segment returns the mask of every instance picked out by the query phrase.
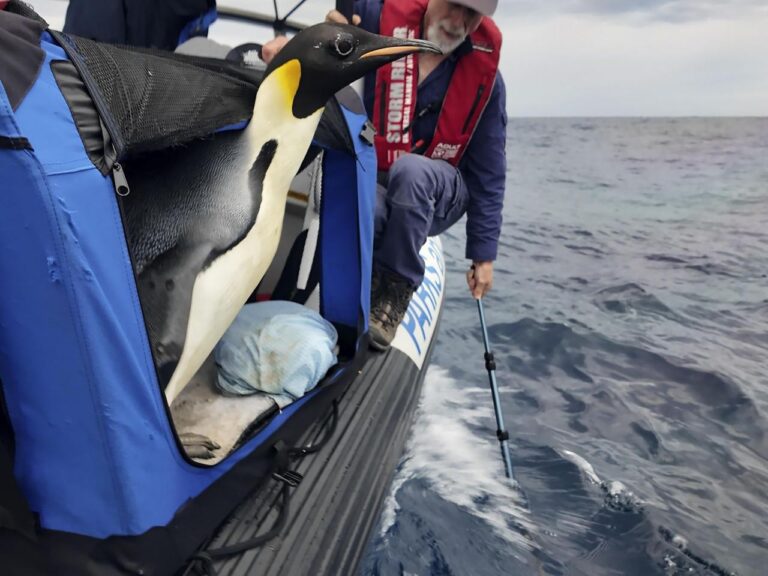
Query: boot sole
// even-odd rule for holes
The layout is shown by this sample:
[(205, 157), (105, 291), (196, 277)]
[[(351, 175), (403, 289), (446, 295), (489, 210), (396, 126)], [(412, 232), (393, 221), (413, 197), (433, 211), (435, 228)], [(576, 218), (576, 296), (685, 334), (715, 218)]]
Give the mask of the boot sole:
[(373, 340), (374, 339), (369, 339), (369, 348), (379, 352), (383, 352), (387, 350), (390, 346), (391, 344), (390, 343), (384, 344), (381, 343)]

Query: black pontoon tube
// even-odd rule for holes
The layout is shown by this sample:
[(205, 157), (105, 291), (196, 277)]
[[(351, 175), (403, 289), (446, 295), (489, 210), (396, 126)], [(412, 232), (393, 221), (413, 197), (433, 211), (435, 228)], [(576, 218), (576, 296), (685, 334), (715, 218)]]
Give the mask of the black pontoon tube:
[(504, 425), (503, 417), (498, 388), (495, 375), (495, 360), (493, 354), (490, 348), (483, 306), (481, 297), (477, 302), (485, 350), (485, 365), (488, 372), (492, 394), (494, 408), (497, 425), (497, 436), (499, 440), (507, 478), (512, 478), (512, 472), (511, 461), (508, 444), (509, 435)]

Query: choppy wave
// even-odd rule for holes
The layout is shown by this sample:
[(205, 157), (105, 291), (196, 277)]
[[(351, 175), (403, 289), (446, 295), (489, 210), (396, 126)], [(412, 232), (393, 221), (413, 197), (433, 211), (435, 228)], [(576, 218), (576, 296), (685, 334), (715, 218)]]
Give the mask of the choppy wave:
[(430, 373), (408, 453), (401, 465), (384, 520), (366, 559), (363, 574), (464, 575), (541, 574), (659, 576), (762, 576), (768, 557), (768, 329), (768, 221), (765, 159), (768, 155), (768, 119), (653, 119), (520, 120), (510, 123), (508, 191), (496, 270), (497, 285), (485, 302), (511, 444), (516, 485), (503, 482), (474, 303), (466, 295), (463, 226), (456, 226), (444, 237), (448, 274), (444, 316), (433, 362), (442, 367)]
[[(534, 525), (529, 521), (524, 498), (516, 482), (506, 478), (496, 438), (488, 388), (463, 387), (442, 368), (431, 366), (426, 378), (412, 437), (395, 478), (380, 521), (379, 546), (387, 546), (391, 537), (411, 528), (414, 524), (430, 534), (446, 531), (441, 538), (425, 537), (422, 543), (431, 553), (431, 562), (439, 557), (453, 565), (459, 561), (454, 554), (463, 552), (454, 548), (457, 542), (467, 543), (466, 535), (452, 533), (451, 521), (463, 527), (469, 522), (476, 525), (480, 549), (490, 541), (504, 541), (511, 545), (511, 560), (525, 567), (536, 561), (530, 551), (535, 549)], [(437, 501), (459, 520), (442, 519), (436, 524), (426, 512), (423, 499)], [(400, 574), (400, 563), (408, 573), (421, 573), (419, 565), (408, 568), (409, 563), (401, 560), (394, 566), (384, 567), (380, 561), (375, 568), (369, 566), (370, 572), (378, 574)], [(410, 506), (414, 499), (420, 503)], [(452, 570), (446, 573), (463, 573)]]

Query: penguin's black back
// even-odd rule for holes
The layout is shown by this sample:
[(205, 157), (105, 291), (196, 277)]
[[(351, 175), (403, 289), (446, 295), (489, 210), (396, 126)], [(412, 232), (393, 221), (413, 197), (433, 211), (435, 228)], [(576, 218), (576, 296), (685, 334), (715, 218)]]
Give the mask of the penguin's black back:
[(193, 287), (198, 274), (216, 258), (240, 242), (255, 223), (261, 203), (263, 178), (277, 149), (277, 141), (271, 140), (262, 147), (254, 164), (246, 146), (246, 132), (223, 132), (186, 145), (141, 156), (126, 164), (125, 172), (130, 188), (130, 194), (121, 200), (127, 239), (137, 278), (138, 289), (152, 346), (164, 385), (170, 377), (183, 348), (189, 316)]
[[(138, 290), (154, 356), (163, 386), (170, 378), (183, 348), (189, 317), (193, 287), (198, 274), (215, 258), (241, 241), (253, 225), (261, 203), (263, 177), (279, 145), (274, 141), (267, 142), (253, 164), (253, 152), (245, 153), (247, 131), (224, 131), (181, 145), (133, 156), (123, 164), (131, 192), (121, 200), (126, 235), (137, 281)], [(354, 153), (354, 148), (338, 103), (333, 99), (326, 107), (314, 140), (328, 148)], [(317, 154), (318, 148), (312, 146), (303, 166)], [(349, 88), (338, 95), (351, 94)], [(243, 188), (246, 173), (248, 186)]]

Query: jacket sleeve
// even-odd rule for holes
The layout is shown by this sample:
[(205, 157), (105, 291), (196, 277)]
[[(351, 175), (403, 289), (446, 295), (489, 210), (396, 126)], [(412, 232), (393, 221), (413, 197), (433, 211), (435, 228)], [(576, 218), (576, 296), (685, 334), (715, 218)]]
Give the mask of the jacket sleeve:
[(497, 73), (492, 94), (470, 142), (460, 167), (469, 191), (469, 203), (467, 211), (466, 236), (466, 257), (476, 261), (487, 261), (496, 259), (501, 228), (506, 175), (506, 127), (507, 123), (505, 86), (501, 74)]
[(69, 0), (64, 27), (64, 32), (92, 39), (97, 41), (172, 50), (179, 44), (181, 34), (185, 28), (211, 11), (216, 5), (215, 0), (179, 0), (159, 2), (154, 0)]
[(383, 0), (355, 0), (353, 8), (353, 12), (361, 17), (360, 27), (372, 33), (378, 33), (380, 16), (383, 5)]

